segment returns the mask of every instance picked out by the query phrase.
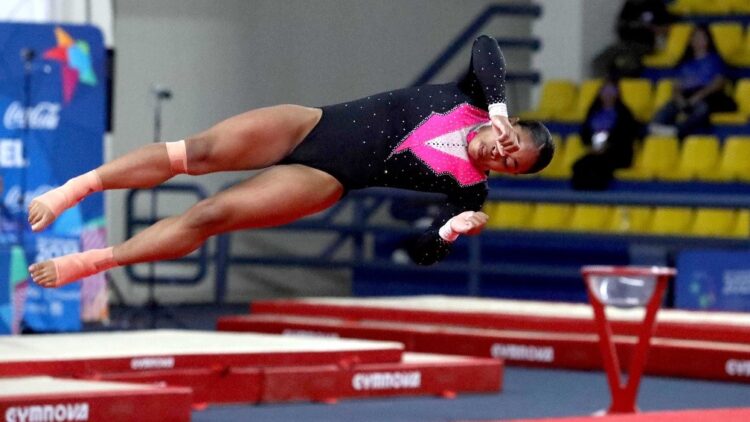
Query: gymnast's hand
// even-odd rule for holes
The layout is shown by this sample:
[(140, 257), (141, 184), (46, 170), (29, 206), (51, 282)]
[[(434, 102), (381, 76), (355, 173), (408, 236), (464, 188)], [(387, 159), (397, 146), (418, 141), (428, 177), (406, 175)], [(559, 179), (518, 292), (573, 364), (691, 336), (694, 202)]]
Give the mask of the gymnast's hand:
[(512, 125), (508, 117), (499, 115), (492, 116), (491, 120), (493, 131), (496, 137), (495, 140), (499, 154), (504, 157), (518, 151), (520, 148), (519, 140), (515, 132), (512, 128)]
[(488, 221), (489, 218), (487, 214), (479, 211), (466, 211), (451, 218), (450, 223), (450, 227), (453, 232), (461, 234), (474, 235), (479, 234)]

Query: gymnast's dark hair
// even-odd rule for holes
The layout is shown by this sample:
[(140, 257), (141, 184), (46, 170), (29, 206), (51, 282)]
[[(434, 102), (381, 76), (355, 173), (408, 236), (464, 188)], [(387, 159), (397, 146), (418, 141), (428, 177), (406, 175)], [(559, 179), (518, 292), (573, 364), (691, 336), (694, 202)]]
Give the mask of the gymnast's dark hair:
[(555, 150), (555, 145), (552, 139), (552, 137), (545, 125), (538, 121), (530, 120), (519, 120), (516, 124), (527, 130), (531, 134), (534, 144), (538, 151), (538, 157), (530, 169), (523, 173), (528, 174), (536, 173), (544, 169), (552, 160)]

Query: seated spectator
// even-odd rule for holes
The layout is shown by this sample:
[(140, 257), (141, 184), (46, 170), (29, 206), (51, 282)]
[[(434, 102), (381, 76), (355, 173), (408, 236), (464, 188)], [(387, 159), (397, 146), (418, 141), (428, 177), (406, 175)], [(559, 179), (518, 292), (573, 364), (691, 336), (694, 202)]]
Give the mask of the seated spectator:
[(590, 148), (589, 152), (574, 163), (573, 168), (572, 185), (574, 189), (585, 190), (602, 190), (607, 189), (613, 179), (614, 171), (619, 168), (625, 168), (630, 166), (633, 158), (633, 145), (642, 128), (635, 119), (630, 111), (620, 99), (617, 81), (609, 78), (603, 85), (596, 99), (590, 107), (585, 120), (580, 129), (581, 141)]
[(726, 94), (725, 89), (727, 82), (725, 66), (721, 58), (716, 52), (706, 28), (698, 27), (693, 32), (689, 46), (677, 70), (676, 82), (672, 100), (657, 111), (649, 128), (652, 133), (664, 135), (676, 135), (680, 138), (707, 130), (710, 126), (709, 115), (714, 112), (735, 110), (736, 105), (731, 97)]
[(618, 15), (616, 24), (617, 42), (609, 46), (596, 56), (592, 64), (592, 69), (594, 77), (604, 77), (615, 73), (618, 77), (639, 77), (641, 70), (641, 57), (652, 52), (663, 43), (668, 32), (669, 25), (674, 19), (667, 9), (664, 1), (658, 0), (626, 0)]

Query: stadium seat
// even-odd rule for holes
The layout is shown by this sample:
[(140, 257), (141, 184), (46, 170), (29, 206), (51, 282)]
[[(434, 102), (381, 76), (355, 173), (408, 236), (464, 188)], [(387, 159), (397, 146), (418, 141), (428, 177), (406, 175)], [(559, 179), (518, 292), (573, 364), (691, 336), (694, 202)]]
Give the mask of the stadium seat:
[(675, 66), (682, 57), (687, 46), (694, 27), (689, 23), (675, 23), (670, 26), (668, 36), (664, 48), (651, 54), (645, 56), (642, 61), (645, 66), (657, 68), (671, 68)]
[(731, 0), (731, 8), (734, 13), (739, 14), (750, 14), (750, 0)]
[(652, 234), (685, 236), (690, 234), (691, 229), (694, 216), (694, 211), (689, 208), (665, 207), (657, 207), (654, 211), (650, 226), (648, 227), (647, 232)]
[(530, 228), (536, 230), (554, 230), (559, 231), (568, 230), (572, 208), (571, 204), (561, 204), (539, 203), (534, 207), (530, 220)]
[(711, 123), (715, 125), (742, 125), (747, 124), (750, 118), (750, 79), (744, 78), (737, 81), (734, 90), (734, 99), (737, 105), (737, 110), (732, 112), (722, 112), (712, 113), (710, 117)]
[(713, 172), (710, 171), (703, 175), (702, 179), (716, 181), (739, 181), (750, 182), (750, 142), (750, 136), (732, 136), (725, 139), (721, 152), (718, 164)]
[(728, 64), (738, 67), (750, 67), (750, 30), (745, 29), (744, 34), (742, 38), (741, 44), (728, 60)]
[(646, 232), (650, 226), (653, 213), (653, 209), (645, 206), (619, 206), (614, 209), (611, 217), (609, 230), (614, 232), (635, 234)]
[(700, 208), (695, 211), (695, 215), (690, 232), (693, 236), (720, 237), (730, 237), (735, 226), (737, 214), (734, 210), (730, 209)]
[(530, 218), (532, 214), (534, 207), (533, 203), (519, 202), (494, 201), (487, 204), (489, 207), (485, 206), (485, 211), (490, 218), (487, 225), (489, 228), (498, 229), (521, 229), (528, 228), (530, 223)]
[(629, 168), (616, 170), (615, 175), (617, 179), (628, 180), (650, 180), (661, 177), (674, 169), (678, 161), (679, 151), (678, 141), (676, 137), (650, 135), (644, 139), (642, 149), (637, 155), (633, 166)]
[[(685, 138), (683, 141), (678, 161), (676, 167), (672, 170), (663, 172), (659, 178), (663, 180), (674, 180), (678, 181), (699, 180), (703, 180), (703, 175), (708, 173), (715, 172), (719, 162), (719, 156), (720, 144), (718, 138), (712, 135), (692, 135)], [(710, 175), (705, 178), (710, 180)]]
[(569, 229), (574, 231), (599, 232), (610, 231), (612, 216), (614, 212), (614, 208), (610, 206), (600, 205), (596, 205), (578, 204), (573, 207), (572, 216), (571, 216)]
[(619, 81), (620, 96), (623, 102), (629, 109), (636, 119), (641, 122), (647, 122), (651, 119), (653, 112), (653, 87), (650, 80), (643, 78), (624, 78)]
[(728, 15), (732, 9), (733, 4), (733, 0), (673, 0), (668, 6), (668, 10), (672, 13), (683, 16), (696, 15)]
[(556, 150), (555, 154), (552, 161), (549, 166), (539, 173), (541, 178), (552, 179), (567, 179), (571, 177), (572, 173), (572, 166), (579, 158), (585, 154), (587, 149), (582, 143), (580, 136), (577, 134), (571, 134), (566, 139), (564, 143), (560, 142), (559, 138), (555, 140), (557, 146), (562, 145), (562, 147)]
[(726, 63), (732, 64), (736, 56), (742, 47), (744, 30), (742, 25), (738, 22), (717, 22), (709, 25), (709, 31), (713, 41), (719, 54)]
[(540, 120), (551, 120), (557, 118), (560, 114), (569, 110), (574, 106), (577, 93), (576, 85), (571, 81), (559, 79), (552, 79), (544, 82), (542, 86), (539, 101), (536, 109), (519, 114), (522, 119)]
[(659, 80), (656, 85), (653, 100), (652, 109), (652, 113), (649, 119), (669, 101), (671, 100), (673, 93), (674, 85), (674, 81), (670, 79), (665, 78)]
[(563, 157), (565, 153), (565, 146), (559, 134), (552, 134), (552, 139), (555, 146), (555, 152), (551, 161), (546, 168), (542, 170), (539, 174), (540, 177), (554, 179), (566, 177), (563, 168)]
[(583, 82), (580, 86), (576, 100), (570, 109), (562, 111), (554, 120), (567, 123), (582, 123), (586, 117), (586, 116), (591, 105), (597, 96), (603, 83), (602, 79), (591, 79)]
[(750, 238), (750, 210), (739, 210), (738, 209), (734, 226), (729, 236), (740, 238)]

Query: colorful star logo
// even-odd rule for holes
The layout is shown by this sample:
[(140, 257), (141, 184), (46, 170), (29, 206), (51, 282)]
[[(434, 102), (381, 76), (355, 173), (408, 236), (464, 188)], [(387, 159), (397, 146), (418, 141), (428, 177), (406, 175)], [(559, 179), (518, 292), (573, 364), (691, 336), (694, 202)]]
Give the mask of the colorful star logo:
[(63, 92), (63, 98), (65, 103), (69, 103), (72, 99), (79, 82), (89, 86), (97, 86), (97, 79), (93, 69), (89, 46), (87, 42), (83, 40), (75, 40), (66, 32), (61, 28), (55, 28), (55, 34), (57, 41), (57, 46), (44, 52), (43, 56), (45, 59), (59, 61), (61, 65)]

